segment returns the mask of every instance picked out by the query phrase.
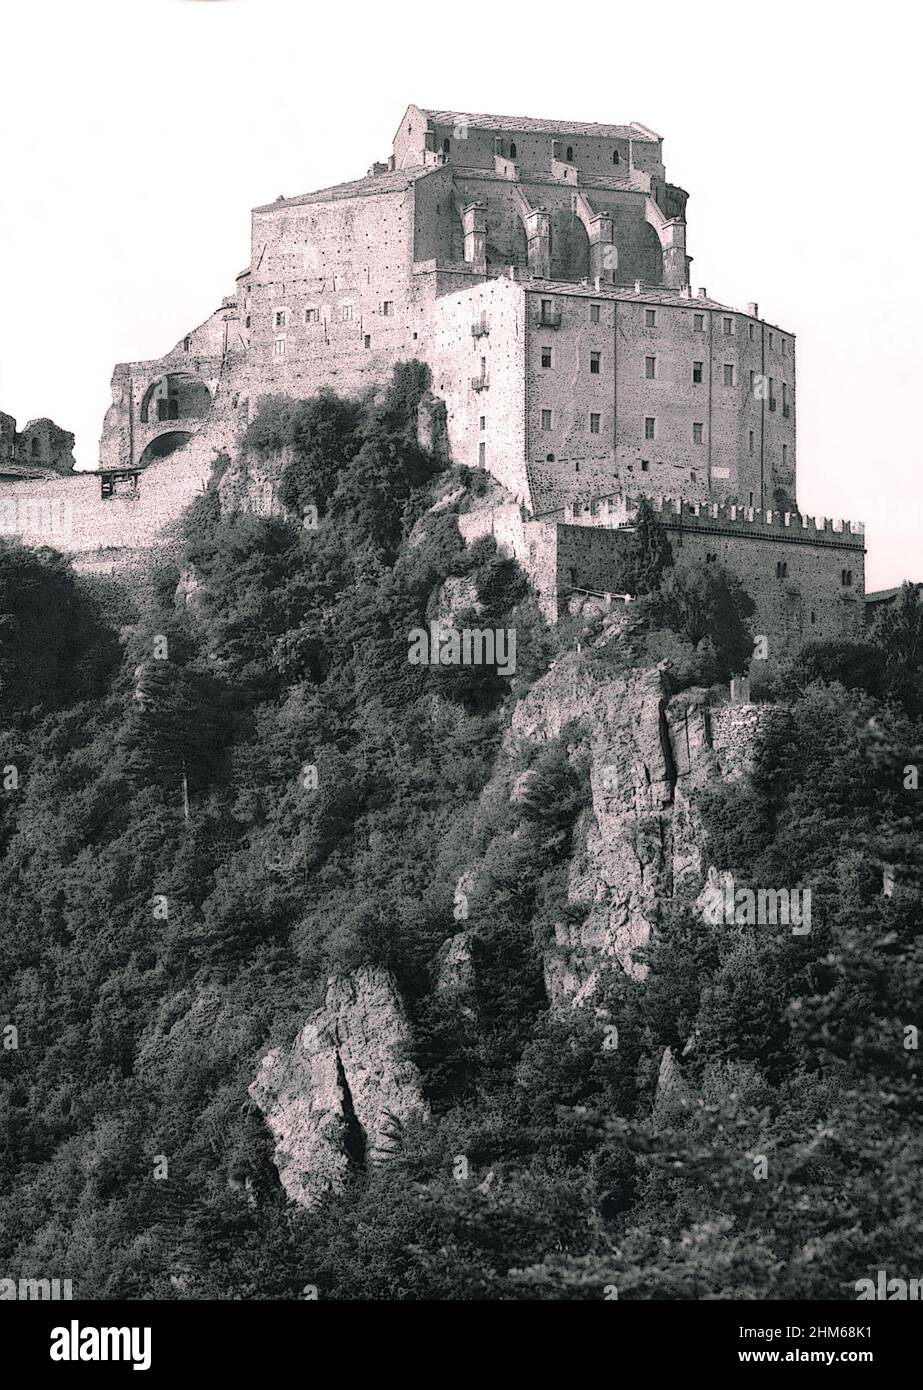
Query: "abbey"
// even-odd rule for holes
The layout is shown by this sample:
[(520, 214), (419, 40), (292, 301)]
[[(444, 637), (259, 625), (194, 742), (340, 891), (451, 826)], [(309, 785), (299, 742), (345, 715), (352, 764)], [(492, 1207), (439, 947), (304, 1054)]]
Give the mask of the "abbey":
[(642, 124), (604, 125), (425, 110), (411, 105), (400, 121), (389, 157), (358, 180), (258, 207), (252, 213), (251, 262), (216, 311), (158, 360), (117, 364), (101, 441), (100, 473), (80, 482), (95, 491), (75, 503), (72, 549), (90, 563), (90, 553), (146, 546), (202, 486), (217, 450), (232, 449), (263, 395), (305, 396), (326, 385), (346, 396), (387, 380), (396, 361), (419, 357), (428, 364), (446, 416), (421, 422), (430, 437), (438, 425), (453, 462), (489, 471), (509, 500), (459, 519), (470, 538), (488, 528), (528, 571), (551, 618), (572, 592), (609, 593), (618, 549), (640, 495), (655, 498), (676, 556), (726, 564), (738, 572), (757, 602), (756, 625), (776, 652), (803, 639), (851, 635), (863, 627), (864, 537), (861, 525), (802, 517), (796, 502), (795, 341), (792, 332), (760, 319), (756, 302), (735, 309), (691, 287), (686, 235), (686, 192), (666, 180), (661, 137)]

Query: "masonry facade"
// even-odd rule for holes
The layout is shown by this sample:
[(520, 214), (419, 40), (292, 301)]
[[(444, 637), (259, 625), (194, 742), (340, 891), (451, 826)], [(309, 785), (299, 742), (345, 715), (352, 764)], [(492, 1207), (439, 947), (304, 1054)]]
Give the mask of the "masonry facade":
[(686, 238), (686, 192), (666, 179), (661, 137), (640, 123), (603, 125), (424, 110), (411, 104), (395, 133), (390, 156), (357, 181), (255, 207), (251, 217), (251, 261), (216, 311), (157, 361), (120, 363), (114, 371), (92, 507), (73, 532), (102, 545), (124, 528), (140, 543), (199, 487), (215, 450), (230, 449), (266, 394), (310, 395), (326, 384), (342, 394), (359, 393), (387, 379), (396, 361), (417, 357), (430, 364), (434, 392), (444, 400), (452, 460), (489, 471), (508, 490), (518, 523), (502, 509), (488, 524), (527, 568), (552, 617), (570, 590), (608, 591), (619, 545), (640, 495), (657, 498), (676, 550), (735, 566), (758, 603), (758, 621), (781, 649), (805, 637), (839, 636), (862, 626), (863, 546), (861, 527), (801, 519), (796, 500), (795, 340), (792, 332), (761, 319), (755, 302), (736, 309), (692, 288)]

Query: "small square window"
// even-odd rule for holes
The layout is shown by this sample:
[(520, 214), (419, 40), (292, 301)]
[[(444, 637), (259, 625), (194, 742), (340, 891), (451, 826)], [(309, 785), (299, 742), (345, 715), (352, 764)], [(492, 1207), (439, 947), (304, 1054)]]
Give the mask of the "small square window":
[(733, 333), (733, 319), (730, 317), (723, 317), (723, 331), (725, 336), (731, 336)]
[(549, 347), (542, 347), (541, 352), (541, 364), (542, 368), (551, 368), (552, 364), (552, 349)]
[(597, 351), (592, 351), (590, 354), (590, 370), (591, 374), (600, 374), (601, 353)]
[(307, 307), (304, 312), (304, 318), (305, 324), (315, 323), (319, 323), (319, 309), (315, 307)]
[(646, 417), (644, 423), (644, 437), (648, 440), (653, 440), (655, 437), (655, 417)]
[(653, 309), (645, 309), (645, 326), (650, 327), (654, 327), (656, 324), (656, 311)]
[(590, 304), (590, 324), (598, 324), (600, 321), (600, 312), (601, 306), (598, 304)]
[(703, 380), (703, 361), (694, 361), (692, 365), (692, 380), (693, 384), (701, 384)]
[(552, 427), (552, 413), (550, 409), (541, 409), (541, 429), (544, 431), (550, 431)]
[(590, 434), (600, 434), (600, 423), (601, 417), (599, 413), (590, 413)]
[(703, 444), (704, 427), (702, 422), (694, 422), (692, 426), (692, 435), (693, 443), (698, 444)]
[(723, 366), (723, 384), (729, 388), (734, 385), (734, 365), (731, 363), (725, 363)]
[(705, 318), (704, 314), (698, 313), (694, 315), (694, 332), (705, 332)]
[(656, 373), (656, 357), (652, 356), (645, 356), (645, 375), (646, 379), (655, 379)]

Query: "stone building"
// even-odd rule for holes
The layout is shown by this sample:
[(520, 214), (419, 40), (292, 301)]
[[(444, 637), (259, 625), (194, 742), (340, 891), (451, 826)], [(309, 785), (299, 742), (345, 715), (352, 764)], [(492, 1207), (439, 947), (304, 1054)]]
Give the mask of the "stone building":
[(864, 549), (861, 527), (802, 519), (796, 501), (794, 334), (760, 318), (755, 302), (736, 309), (691, 288), (685, 217), (687, 193), (666, 179), (660, 136), (641, 124), (603, 125), (424, 110), (411, 104), (400, 121), (389, 156), (356, 181), (260, 206), (252, 212), (250, 264), (217, 310), (158, 360), (117, 364), (101, 442), (100, 473), (75, 513), (74, 548), (148, 544), (203, 485), (215, 450), (232, 447), (265, 394), (305, 397), (327, 384), (342, 394), (358, 393), (388, 378), (396, 361), (416, 357), (430, 364), (434, 393), (444, 401), (452, 460), (489, 471), (509, 492), (511, 505), (472, 524), (492, 529), (526, 567), (552, 616), (569, 588), (608, 591), (619, 541), (639, 495), (663, 498), (661, 513), (684, 554), (718, 558), (737, 567), (758, 604), (757, 623), (787, 646), (806, 636), (839, 636), (862, 626)]

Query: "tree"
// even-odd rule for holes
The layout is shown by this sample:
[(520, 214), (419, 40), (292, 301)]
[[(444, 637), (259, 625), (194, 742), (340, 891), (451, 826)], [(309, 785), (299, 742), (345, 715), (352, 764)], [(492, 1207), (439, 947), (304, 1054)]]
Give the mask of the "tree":
[(744, 670), (752, 654), (753, 640), (745, 621), (755, 612), (755, 604), (736, 576), (719, 565), (697, 562), (672, 568), (664, 577), (659, 592), (652, 596), (650, 610), (655, 621), (686, 637), (696, 649), (707, 641), (714, 656), (712, 680), (725, 679)]

